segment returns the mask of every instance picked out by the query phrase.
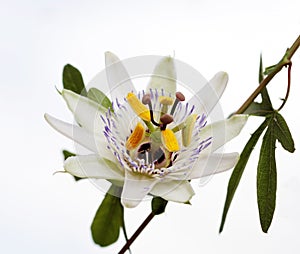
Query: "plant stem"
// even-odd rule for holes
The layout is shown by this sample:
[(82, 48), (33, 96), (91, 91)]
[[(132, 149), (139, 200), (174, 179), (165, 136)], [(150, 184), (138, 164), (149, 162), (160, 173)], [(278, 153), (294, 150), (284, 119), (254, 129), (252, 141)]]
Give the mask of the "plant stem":
[(123, 254), (129, 249), (131, 245), (135, 240), (148, 224), (153, 218), (154, 218), (155, 214), (151, 212), (141, 225), (139, 227), (129, 240), (126, 243), (121, 250), (120, 250), (118, 254)]
[(298, 36), (298, 37), (290, 48), (288, 48), (284, 56), (271, 72), (271, 73), (264, 78), (256, 89), (236, 112), (235, 114), (242, 114), (250, 105), (261, 92), (263, 88), (267, 86), (267, 85), (274, 77), (278, 72), (280, 72), (283, 67), (291, 64), (291, 59), (295, 52), (296, 52), (300, 45), (300, 36)]

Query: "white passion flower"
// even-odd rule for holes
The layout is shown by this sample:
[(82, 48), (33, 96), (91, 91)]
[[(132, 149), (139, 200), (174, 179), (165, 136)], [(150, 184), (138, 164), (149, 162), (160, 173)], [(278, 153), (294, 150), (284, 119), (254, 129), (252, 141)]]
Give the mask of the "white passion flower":
[[(213, 109), (225, 89), (228, 79), (227, 73), (221, 72), (217, 73), (210, 82), (187, 102), (181, 92), (176, 91), (176, 76), (173, 59), (169, 57), (163, 58), (156, 67), (146, 91), (136, 91), (121, 61), (112, 53), (106, 52), (106, 63), (107, 77), (113, 101), (112, 109), (107, 109), (86, 97), (77, 94), (69, 90), (63, 90), (62, 95), (73, 114), (78, 125), (73, 125), (59, 120), (45, 113), (46, 121), (55, 129), (91, 151), (90, 155), (78, 155), (67, 159), (64, 164), (65, 171), (77, 177), (105, 179), (122, 187), (121, 202), (126, 207), (136, 207), (146, 195), (160, 196), (166, 200), (185, 203), (191, 199), (194, 193), (190, 180), (222, 172), (234, 167), (239, 157), (238, 153), (220, 153), (214, 152), (237, 135), (243, 127), (247, 119), (247, 115), (236, 115), (228, 119), (206, 125), (207, 114)], [(114, 89), (119, 79), (127, 81), (126, 87), (121, 89)], [(162, 75), (168, 79), (161, 79)]]

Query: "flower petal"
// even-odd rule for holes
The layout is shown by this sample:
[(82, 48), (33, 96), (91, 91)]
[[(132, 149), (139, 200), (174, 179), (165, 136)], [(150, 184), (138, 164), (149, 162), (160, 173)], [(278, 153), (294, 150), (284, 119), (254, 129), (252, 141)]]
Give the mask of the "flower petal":
[(159, 196), (169, 201), (179, 202), (181, 203), (185, 203), (189, 201), (195, 193), (192, 187), (188, 181), (182, 181), (172, 180), (167, 182), (163, 181), (156, 184), (151, 191), (151, 195), (152, 194), (156, 196)]
[(205, 140), (211, 137), (212, 137), (212, 144), (201, 153), (213, 152), (238, 135), (242, 129), (246, 122), (248, 118), (248, 115), (234, 115), (228, 119), (212, 123), (212, 124), (206, 126), (202, 129), (201, 130), (199, 134), (200, 140)]
[(223, 153), (225, 154), (217, 153), (211, 154), (200, 154), (199, 158), (195, 163), (190, 171), (188, 172), (185, 170), (179, 170), (181, 169), (175, 170), (170, 174), (170, 178), (174, 178), (179, 180), (182, 179), (189, 180), (204, 177), (222, 172), (232, 168), (235, 166), (239, 158), (239, 153)]
[(128, 92), (132, 92), (135, 93), (135, 89), (132, 83), (128, 73), (124, 66), (120, 60), (117, 56), (110, 52), (106, 52), (105, 55), (106, 73), (112, 99), (115, 100), (116, 98), (120, 99), (125, 97), (125, 96)]
[(147, 92), (151, 89), (157, 89), (159, 92), (162, 88), (168, 93), (172, 93), (170, 94), (175, 95), (176, 91), (176, 73), (174, 63), (174, 61), (172, 57), (164, 57), (157, 65), (155, 68), (149, 83), (147, 87)]
[(207, 115), (208, 114), (209, 114), (219, 100), (223, 93), (226, 87), (228, 80), (228, 74), (224, 72), (218, 72), (208, 83), (207, 85), (206, 85), (193, 96), (188, 102), (191, 105), (195, 105), (195, 109), (194, 113), (199, 114), (203, 114), (205, 111)]
[(107, 111), (107, 109), (95, 102), (87, 98), (88, 97), (81, 96), (69, 90), (64, 89), (62, 92), (62, 95), (72, 113), (73, 113), (76, 120), (80, 125), (90, 131), (95, 132), (99, 132), (103, 130), (103, 123), (100, 117), (100, 113), (103, 113)]
[(115, 180), (122, 181), (125, 179), (123, 174), (116, 164), (112, 162), (93, 154), (91, 155), (85, 155), (70, 157), (64, 161), (64, 169), (69, 173), (75, 176), (83, 178), (95, 178), (111, 180)]
[(147, 194), (151, 191), (153, 187), (159, 180), (159, 179), (146, 176), (139, 174), (132, 173), (127, 170), (125, 170), (125, 178), (122, 195), (121, 201), (124, 206), (128, 208), (133, 208), (137, 206)]
[(102, 136), (95, 134), (92, 133), (83, 128), (64, 122), (53, 117), (47, 114), (45, 114), (45, 118), (48, 123), (56, 130), (62, 134), (88, 149), (98, 154), (101, 154), (101, 156), (106, 158), (106, 159), (114, 161), (115, 157), (113, 155), (106, 147), (107, 144)]

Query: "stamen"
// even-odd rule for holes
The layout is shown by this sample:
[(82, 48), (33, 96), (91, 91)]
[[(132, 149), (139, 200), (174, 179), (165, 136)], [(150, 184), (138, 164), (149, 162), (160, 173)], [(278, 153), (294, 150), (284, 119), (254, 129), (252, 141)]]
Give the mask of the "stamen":
[(169, 106), (173, 104), (173, 98), (166, 96), (159, 96), (159, 101), (162, 105), (166, 105)]
[(159, 99), (159, 101), (162, 106), (161, 112), (161, 116), (168, 112), (168, 107), (173, 104), (173, 100), (174, 102), (173, 98), (166, 96), (159, 96), (158, 101)]
[(144, 126), (140, 123), (138, 123), (135, 128), (134, 130), (129, 137), (126, 142), (126, 146), (125, 144), (127, 150), (131, 150), (136, 148), (143, 140), (145, 136), (145, 130)]
[(183, 101), (185, 100), (185, 96), (180, 92), (176, 92), (176, 99), (172, 107), (170, 114), (173, 115), (173, 113), (174, 113), (178, 103), (180, 102), (178, 101)]
[(175, 152), (179, 150), (180, 149), (179, 146), (177, 139), (173, 131), (169, 129), (166, 129), (161, 131), (161, 139), (164, 146), (169, 152)]
[(142, 119), (149, 122), (151, 119), (149, 110), (144, 106), (136, 96), (136, 95), (132, 93), (128, 93), (127, 98), (126, 96), (127, 101), (135, 113)]
[(183, 129), (185, 126), (185, 122), (183, 122), (173, 128), (172, 129), (172, 130), (174, 133), (179, 131)]
[(150, 94), (145, 94), (142, 99), (142, 103), (146, 105), (148, 105), (150, 113), (150, 119), (152, 123), (156, 126), (160, 126), (161, 125), (154, 120), (153, 111), (151, 100)]
[(182, 130), (182, 142), (185, 147), (189, 146), (189, 145), (191, 142), (191, 140), (195, 124), (196, 121), (198, 116), (195, 114), (191, 114), (193, 115), (188, 116), (185, 122), (185, 126)]

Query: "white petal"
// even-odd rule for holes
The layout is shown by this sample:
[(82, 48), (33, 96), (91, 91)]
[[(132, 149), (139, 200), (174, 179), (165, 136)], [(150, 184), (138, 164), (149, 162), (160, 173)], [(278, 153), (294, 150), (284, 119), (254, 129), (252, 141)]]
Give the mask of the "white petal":
[(199, 114), (206, 112), (206, 114), (209, 114), (219, 100), (223, 93), (226, 87), (228, 80), (228, 74), (224, 72), (219, 72), (209, 81), (210, 82), (206, 85), (193, 96), (188, 102), (191, 105), (195, 105), (195, 109), (194, 113)]
[(172, 180), (167, 182), (163, 181), (156, 184), (153, 188), (151, 192), (151, 194), (156, 195), (154, 196), (159, 196), (169, 201), (179, 202), (181, 203), (185, 203), (189, 201), (195, 193), (194, 193), (193, 189), (188, 181), (182, 181)]
[(120, 99), (125, 98), (128, 92), (134, 92), (135, 94), (135, 89), (132, 83), (128, 73), (124, 66), (120, 60), (117, 56), (110, 52), (106, 52), (105, 55), (106, 73), (112, 99), (115, 100), (116, 98)]
[(147, 87), (147, 92), (151, 89), (157, 89), (159, 92), (163, 88), (167, 93), (171, 93), (173, 96), (176, 92), (176, 72), (174, 64), (174, 61), (172, 57), (164, 57), (157, 65), (155, 68), (150, 81)]
[(96, 134), (94, 134), (81, 127), (70, 124), (57, 119), (47, 114), (45, 114), (45, 118), (48, 123), (56, 130), (65, 136), (73, 140), (77, 143), (94, 152), (94, 153), (101, 154), (101, 156), (113, 161), (115, 160), (115, 158), (111, 152), (105, 147), (107, 147), (106, 140), (104, 140), (104, 137)]
[(121, 201), (124, 206), (128, 208), (133, 208), (137, 206), (143, 199), (152, 189), (155, 184), (159, 181), (159, 179), (146, 176), (140, 174), (136, 174), (132, 173), (127, 170), (125, 172), (125, 178), (122, 195)]
[(191, 180), (192, 179), (199, 178), (219, 173), (227, 170), (233, 168), (236, 164), (239, 158), (239, 154), (237, 153), (225, 153), (223, 154), (215, 153), (213, 154), (200, 154), (200, 155), (198, 159), (195, 163), (190, 171), (182, 170), (179, 169), (174, 172), (170, 173), (170, 178)]
[(97, 103), (87, 98), (88, 97), (81, 96), (69, 90), (64, 90), (62, 91), (62, 95), (66, 102), (68, 106), (68, 107), (74, 115), (75, 118), (78, 124), (90, 131), (95, 132), (99, 132), (103, 130), (103, 122), (100, 117), (100, 114), (105, 112), (108, 110), (103, 107)]
[(200, 140), (205, 140), (208, 138), (212, 137), (212, 144), (206, 149), (201, 153), (213, 152), (238, 135), (242, 129), (246, 122), (248, 118), (248, 115), (234, 115), (228, 119), (212, 123), (212, 124), (206, 126), (201, 130), (199, 134)]
[(69, 157), (64, 163), (64, 169), (69, 173), (75, 176), (83, 178), (95, 178), (111, 180), (115, 180), (124, 181), (124, 175), (120, 170), (117, 165), (98, 156), (94, 155), (82, 155), (80, 156)]

